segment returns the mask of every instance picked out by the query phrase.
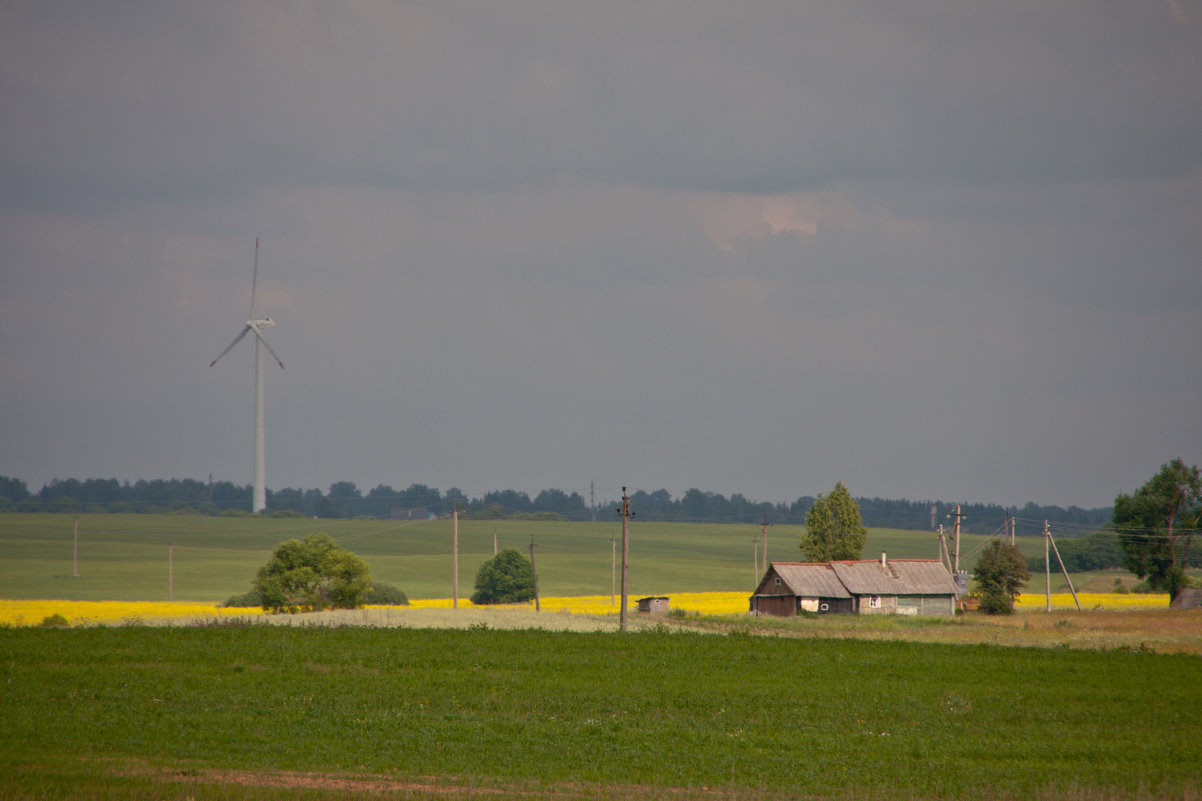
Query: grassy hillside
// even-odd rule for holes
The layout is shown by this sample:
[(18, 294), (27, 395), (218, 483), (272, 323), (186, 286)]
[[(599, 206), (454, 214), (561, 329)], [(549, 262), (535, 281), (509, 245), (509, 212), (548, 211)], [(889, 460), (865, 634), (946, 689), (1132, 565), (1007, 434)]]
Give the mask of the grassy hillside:
[[(47, 514), (0, 514), (0, 592), (6, 598), (57, 598), (73, 600), (167, 600), (168, 591), (168, 545), (173, 543), (174, 599), (215, 602), (249, 589), (252, 578), (279, 541), (323, 530), (367, 561), (376, 580), (397, 585), (412, 598), (447, 598), (452, 590), (452, 520), (406, 521), (233, 518), (163, 515), (82, 515), (79, 519), (78, 577), (73, 576), (74, 516)], [(755, 582), (753, 543), (762, 540), (760, 526), (719, 524), (639, 523), (631, 524), (629, 589), (634, 596), (691, 591), (751, 591)], [(501, 521), (461, 521), (459, 525), (459, 590), (463, 598), (470, 594), (479, 565), (493, 554), (494, 533), (499, 546), (524, 549), (535, 540), (540, 591), (547, 595), (602, 595), (611, 592), (612, 538), (620, 538), (620, 523)], [(929, 532), (872, 529), (864, 556), (936, 557), (936, 536)], [(768, 559), (799, 560), (800, 526), (775, 526), (768, 529)], [(962, 538), (962, 563), (970, 565), (984, 537), (969, 534)], [(1042, 552), (1042, 540), (1020, 541), (1024, 548)]]

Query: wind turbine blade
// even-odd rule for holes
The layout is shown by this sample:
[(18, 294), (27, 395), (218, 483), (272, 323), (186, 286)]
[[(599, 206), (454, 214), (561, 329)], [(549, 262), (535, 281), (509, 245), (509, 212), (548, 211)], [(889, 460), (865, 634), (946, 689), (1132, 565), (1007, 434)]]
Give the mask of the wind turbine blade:
[(256, 241), (254, 259), (254, 266), (252, 274), (252, 288), (250, 304), (250, 311), (248, 317), (249, 321), (254, 319), (254, 311), (257, 280), (257, 268), (259, 249), (259, 239), (257, 236)]
[(246, 325), (230, 344), (221, 353), (220, 355), (211, 362), (210, 367), (214, 366), (217, 362), (242, 340), (251, 329), (251, 325)]
[(282, 361), (264, 335), (259, 330), (256, 326), (247, 325), (249, 329), (254, 331), (255, 334), (276, 360), (281, 369), (285, 368)]

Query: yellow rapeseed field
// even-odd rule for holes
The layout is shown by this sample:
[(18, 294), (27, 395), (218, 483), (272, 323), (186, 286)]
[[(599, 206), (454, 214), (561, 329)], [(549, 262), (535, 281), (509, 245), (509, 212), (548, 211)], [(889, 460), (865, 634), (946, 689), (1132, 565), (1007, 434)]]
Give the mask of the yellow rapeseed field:
[(27, 626), (39, 626), (47, 618), (59, 615), (66, 619), (70, 625), (87, 625), (93, 623), (133, 622), (174, 618), (212, 618), (261, 614), (260, 608), (224, 608), (211, 604), (192, 602), (126, 602), (104, 601), (26, 600), (0, 600), (0, 625)]
[[(1167, 609), (1169, 605), (1169, 596), (1160, 594), (1114, 593), (1077, 593), (1082, 610), (1102, 609), (1111, 610), (1138, 609)], [(1021, 595), (1017, 600), (1016, 609), (1023, 610), (1037, 610), (1046, 609), (1047, 595), (1027, 592)], [(1053, 609), (1076, 609), (1072, 593), (1051, 593), (1051, 605)]]
[[(172, 619), (213, 619), (225, 617), (244, 617), (263, 614), (260, 608), (226, 608), (198, 602), (103, 602), (51, 600), (0, 600), (0, 626), (39, 626), (48, 618), (58, 614), (73, 626), (101, 624), (151, 622)], [(689, 614), (716, 615), (736, 615), (748, 612), (748, 594), (743, 592), (694, 592), (668, 595), (670, 608)], [(1086, 610), (1168, 609), (1168, 597), (1164, 595), (1105, 593), (1079, 593), (1082, 608)], [(605, 596), (550, 597), (539, 599), (543, 611), (593, 615), (618, 615), (620, 600)], [(1045, 608), (1045, 595), (1029, 593), (1021, 595), (1016, 606), (1020, 611), (1037, 611)], [(450, 598), (412, 600), (409, 609), (450, 609), (453, 604)], [(1073, 609), (1074, 605), (1071, 593), (1054, 593), (1051, 598), (1053, 609)], [(492, 609), (534, 609), (532, 602), (518, 605), (486, 607)], [(460, 598), (459, 608), (475, 608), (467, 598)], [(636, 598), (630, 598), (631, 609), (635, 607)]]

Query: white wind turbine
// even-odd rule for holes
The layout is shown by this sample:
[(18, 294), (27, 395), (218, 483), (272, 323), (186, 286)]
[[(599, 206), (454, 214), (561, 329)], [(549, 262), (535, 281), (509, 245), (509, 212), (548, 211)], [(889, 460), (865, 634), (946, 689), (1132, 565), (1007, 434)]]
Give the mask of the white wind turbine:
[(258, 513), (266, 508), (265, 469), (265, 439), (264, 416), (263, 374), (261, 351), (264, 346), (276, 360), (280, 367), (284, 367), (282, 362), (262, 332), (262, 329), (273, 327), (275, 323), (270, 317), (259, 320), (254, 319), (254, 309), (259, 242), (256, 237), (254, 265), (249, 319), (242, 330), (219, 356), (210, 363), (211, 368), (249, 333), (255, 334), (255, 374), (254, 472), (252, 512)]

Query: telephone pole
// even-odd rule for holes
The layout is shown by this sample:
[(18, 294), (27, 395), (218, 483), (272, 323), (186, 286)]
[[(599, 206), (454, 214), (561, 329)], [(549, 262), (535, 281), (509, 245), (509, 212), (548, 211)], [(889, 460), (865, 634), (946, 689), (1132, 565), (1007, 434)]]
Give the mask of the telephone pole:
[(960, 571), (960, 540), (961, 520), (964, 516), (961, 512), (961, 505), (957, 503), (955, 513), (948, 515), (955, 518), (954, 531), (954, 563), (953, 561), (954, 572), (958, 575)]
[(1043, 529), (1044, 529), (1045, 549), (1045, 589), (1046, 609), (1047, 613), (1051, 611), (1050, 572), (1050, 533), (1048, 521), (1045, 518)]
[(1048, 539), (1051, 545), (1052, 549), (1056, 556), (1059, 564), (1075, 603), (1078, 611), (1082, 611), (1081, 605), (1066, 568), (1060, 555), (1054, 539), (1049, 530), (1047, 534)]
[(622, 486), (622, 505), (620, 512), (622, 519), (622, 549), (620, 630), (625, 632), (627, 628), (628, 608), (628, 571), (629, 549), (629, 521), (632, 514), (630, 510), (630, 500), (627, 494), (627, 488)]
[(762, 529), (763, 546), (762, 549), (763, 566), (765, 573), (769, 564), (767, 553), (767, 529), (771, 526), (769, 525), (766, 513), (764, 519), (761, 525)]
[(539, 597), (537, 579), (537, 572), (535, 564), (535, 544), (532, 534), (529, 549), (531, 560), (533, 582), (534, 596), (536, 612), (541, 611)]

